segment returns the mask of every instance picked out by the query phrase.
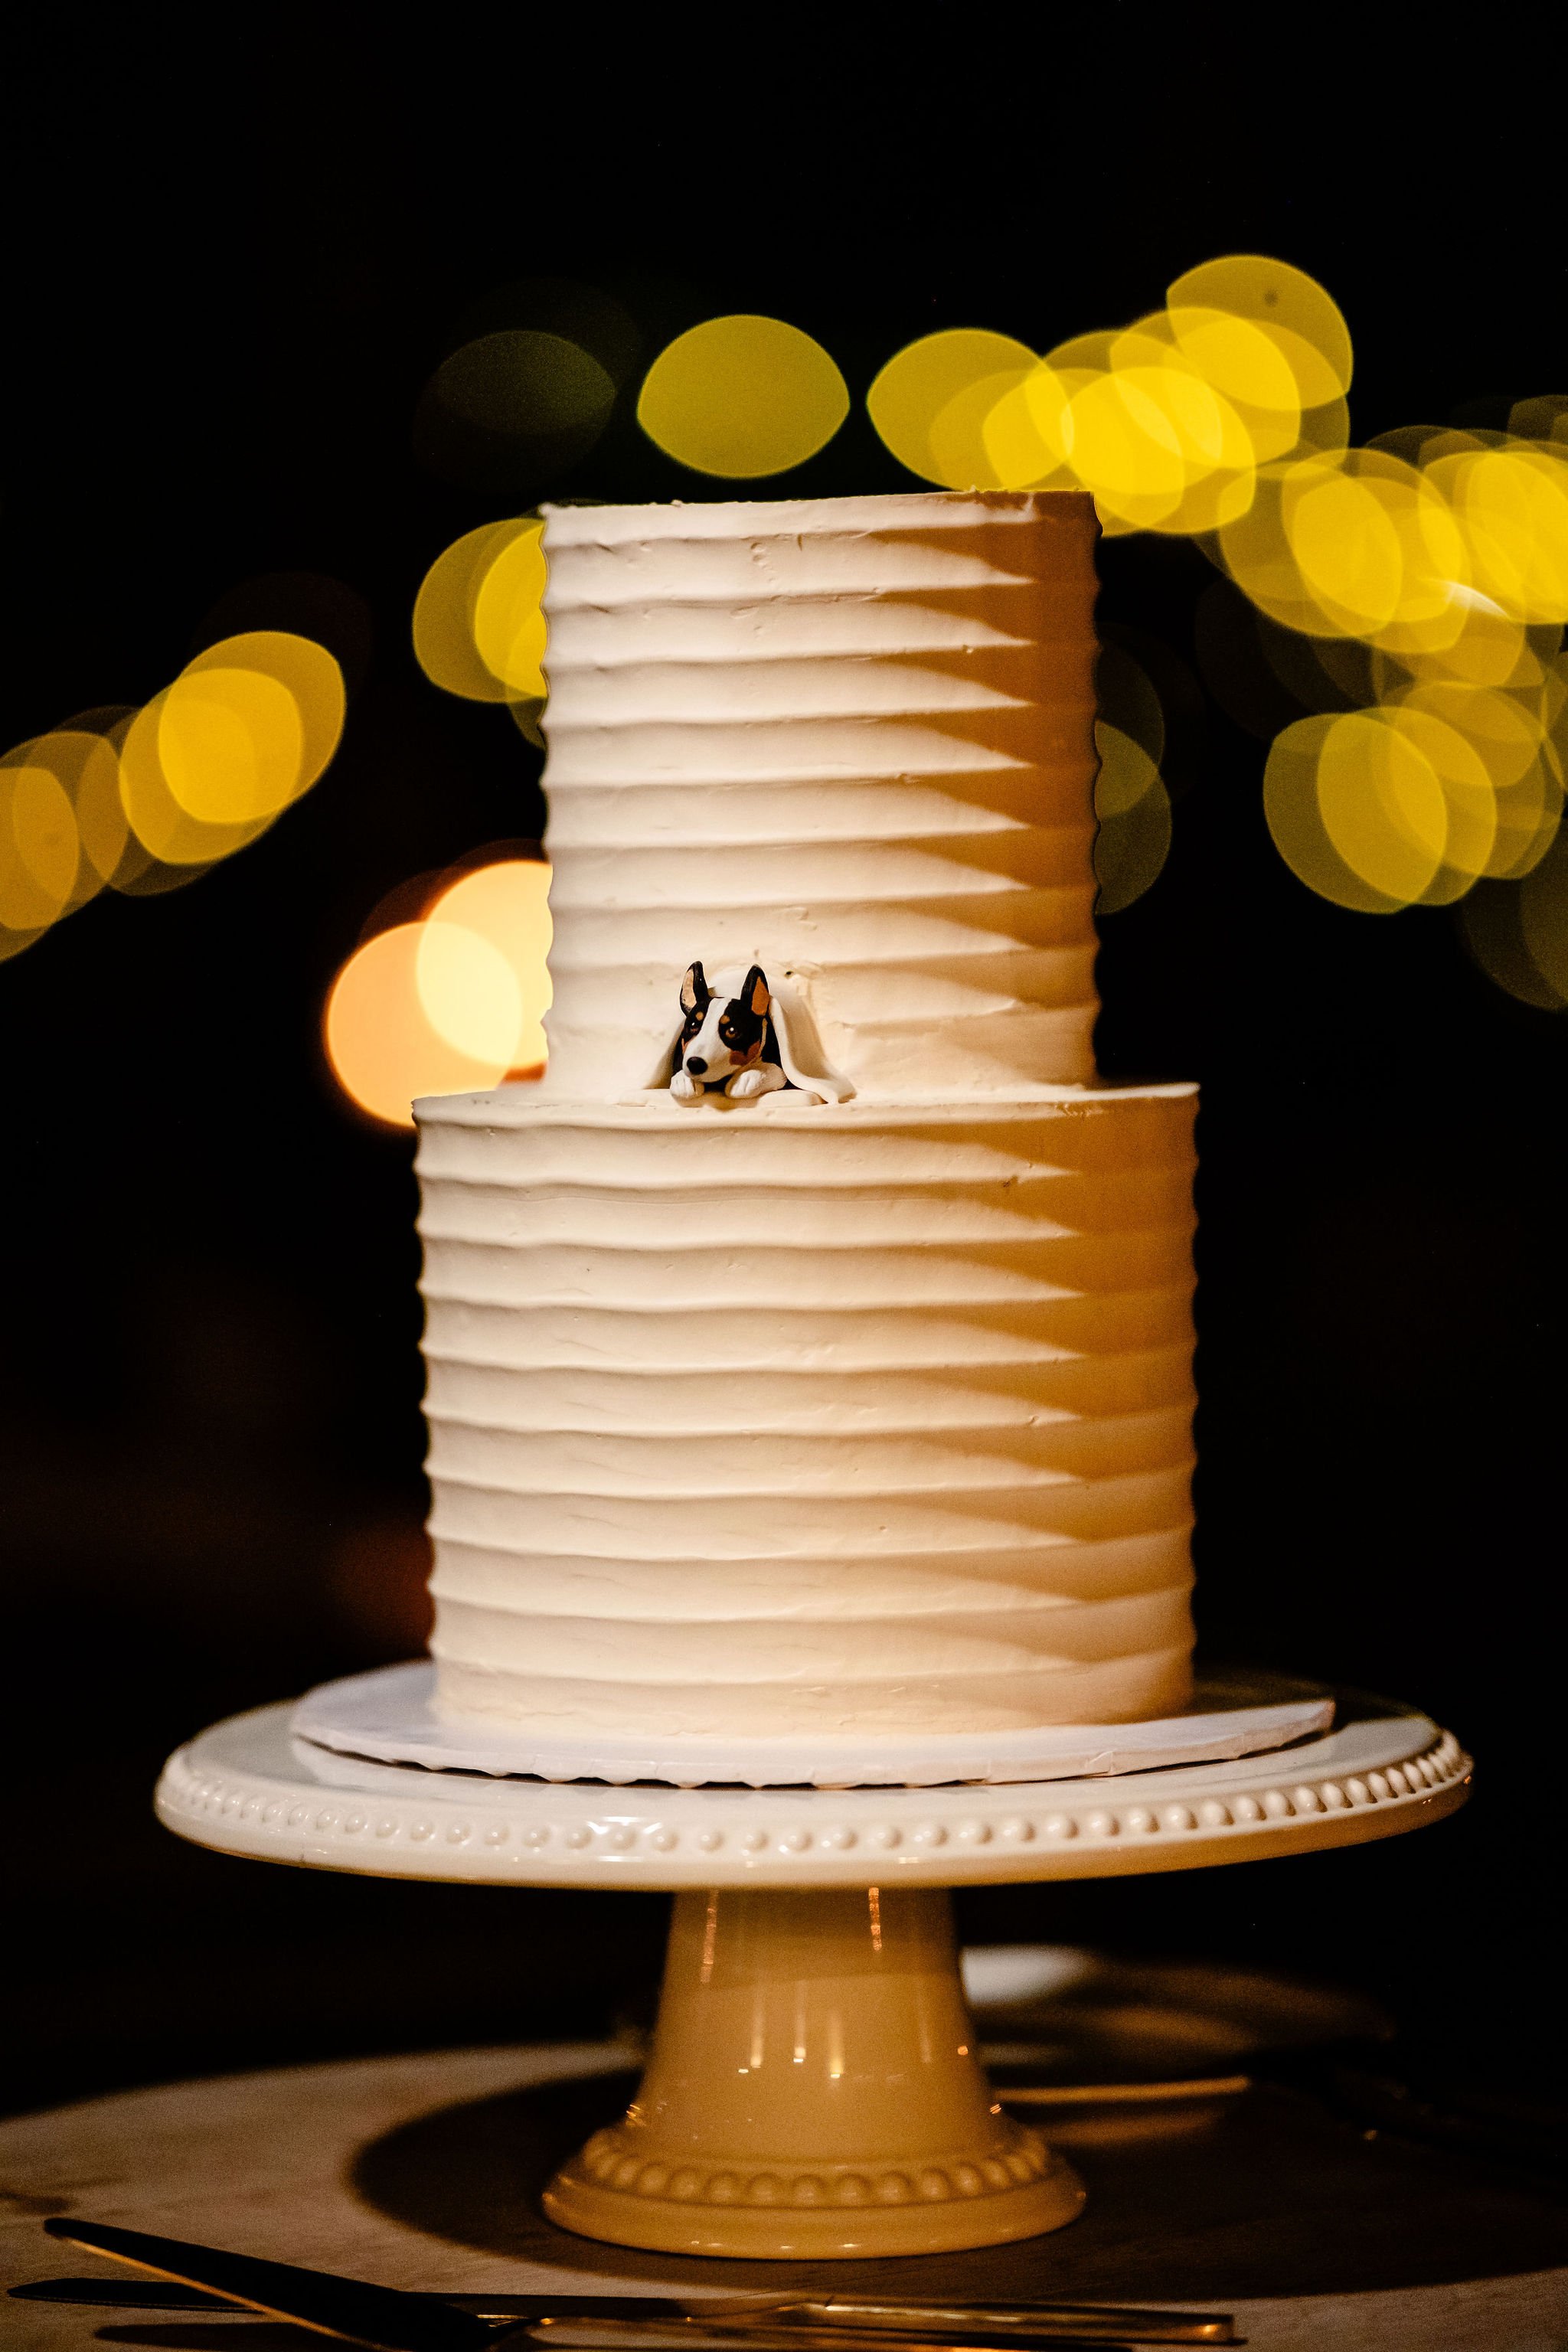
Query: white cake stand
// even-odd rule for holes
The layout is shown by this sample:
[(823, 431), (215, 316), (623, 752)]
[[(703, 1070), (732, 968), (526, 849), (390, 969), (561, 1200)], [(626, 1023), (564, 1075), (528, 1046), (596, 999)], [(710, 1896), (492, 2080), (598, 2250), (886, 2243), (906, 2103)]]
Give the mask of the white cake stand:
[(315, 1868), (480, 1884), (672, 1889), (677, 1897), (655, 2043), (638, 2096), (621, 2123), (597, 2135), (556, 2174), (544, 2200), (552, 2219), (580, 2234), (659, 2252), (787, 2259), (939, 2252), (1005, 2242), (1063, 2225), (1082, 2208), (1082, 2184), (1033, 2131), (1004, 2116), (979, 2065), (959, 1979), (948, 1890), (962, 1885), (1155, 1873), (1288, 1854), (1396, 1835), (1454, 1811), (1468, 1793), (1470, 1765), (1453, 1737), (1417, 1711), (1343, 1694), (1335, 1729), (1275, 1752), (1108, 1777), (932, 1787), (723, 1789), (546, 1782), (375, 1762), (297, 1748), (286, 1704), (221, 1722), (171, 1757), (156, 1795), (160, 1818), (179, 1835), (229, 1853)]

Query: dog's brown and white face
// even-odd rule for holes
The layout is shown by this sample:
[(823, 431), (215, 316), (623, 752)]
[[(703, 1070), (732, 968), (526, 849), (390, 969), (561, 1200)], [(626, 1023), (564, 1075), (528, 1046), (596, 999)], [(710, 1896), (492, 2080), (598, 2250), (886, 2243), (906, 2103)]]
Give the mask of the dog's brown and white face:
[(675, 1069), (683, 1070), (704, 1087), (717, 1086), (761, 1062), (767, 1033), (771, 997), (764, 973), (753, 964), (737, 995), (724, 996), (710, 992), (700, 962), (695, 962), (686, 971), (679, 996), (685, 1020), (676, 1047)]

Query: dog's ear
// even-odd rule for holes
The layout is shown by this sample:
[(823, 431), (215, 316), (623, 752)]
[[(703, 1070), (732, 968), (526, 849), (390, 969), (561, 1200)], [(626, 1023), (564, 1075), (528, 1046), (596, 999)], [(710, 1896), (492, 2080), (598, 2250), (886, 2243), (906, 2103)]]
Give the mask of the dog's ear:
[(680, 1003), (684, 1011), (689, 1013), (709, 1004), (710, 994), (700, 961), (694, 961), (689, 968), (682, 980), (680, 991)]
[(766, 979), (761, 968), (753, 965), (748, 972), (739, 994), (739, 1001), (754, 1017), (763, 1018), (767, 1013), (772, 1001)]

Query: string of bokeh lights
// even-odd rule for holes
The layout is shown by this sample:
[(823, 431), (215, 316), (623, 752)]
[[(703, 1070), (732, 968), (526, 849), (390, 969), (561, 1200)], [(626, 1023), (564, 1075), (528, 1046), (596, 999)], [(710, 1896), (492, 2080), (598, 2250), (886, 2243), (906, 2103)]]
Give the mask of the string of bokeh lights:
[[(1270, 835), (1292, 873), (1321, 898), (1363, 915), (1449, 904), (1479, 965), (1515, 998), (1552, 1012), (1568, 1009), (1568, 845), (1561, 832), (1568, 743), (1568, 395), (1518, 402), (1504, 430), (1411, 425), (1357, 446), (1350, 439), (1351, 333), (1329, 293), (1299, 269), (1262, 256), (1228, 256), (1185, 273), (1155, 314), (1036, 352), (1016, 339), (974, 328), (931, 333), (892, 356), (869, 386), (868, 417), (891, 455), (918, 480), (953, 489), (1088, 489), (1106, 533), (1186, 537), (1215, 567), (1219, 622), (1200, 631), (1199, 661), (1215, 700), (1268, 741), (1262, 801)], [(260, 835), (326, 771), (342, 730), (345, 685), (335, 656), (305, 634), (262, 628), (222, 638), (144, 707), (86, 712), (0, 757), (0, 960), (21, 951), (103, 890), (150, 896), (193, 879)], [(334, 980), (324, 1021), (328, 1058), (345, 1093), (377, 1120), (405, 1127), (415, 1095), (487, 1086), (543, 1066), (549, 871), (534, 848), (502, 845), (396, 894)], [(415, 422), (425, 462), (473, 488), (548, 478), (588, 454), (635, 375), (636, 329), (608, 297), (558, 289), (548, 326), (479, 325), (431, 377)], [(827, 446), (851, 414), (850, 391), (830, 353), (787, 321), (744, 314), (708, 320), (668, 342), (636, 384), (636, 418), (650, 442), (693, 473), (744, 484), (790, 471)], [(542, 523), (528, 513), (471, 530), (437, 558), (415, 601), (413, 648), (426, 677), (457, 698), (502, 705), (536, 744), (546, 696)], [(1112, 646), (1099, 668), (1098, 912), (1111, 914), (1142, 896), (1162, 871), (1173, 838), (1164, 702), (1148, 667)], [(1275, 680), (1261, 700), (1241, 674), (1255, 655)]]
[[(1084, 333), (1042, 355), (1012, 338), (976, 329), (931, 333), (889, 359), (866, 397), (870, 422), (892, 455), (919, 479), (952, 489), (1088, 489), (1108, 536), (1146, 531), (1191, 539), (1247, 602), (1259, 632), (1301, 649), (1287, 674), (1302, 715), (1269, 733), (1264, 810), (1278, 851), (1309, 889), (1360, 914), (1458, 904), (1471, 952), (1495, 981), (1524, 1002), (1568, 1009), (1568, 851), (1560, 835), (1568, 739), (1568, 397), (1519, 403), (1505, 431), (1411, 426), (1357, 447), (1350, 440), (1351, 334), (1331, 295), (1303, 272), (1264, 256), (1231, 256), (1192, 269), (1168, 289), (1165, 308), (1124, 328)], [(328, 1047), (344, 1088), (377, 1117), (403, 1121), (405, 1098), (451, 1082), (452, 1054), (468, 1058), (476, 1086), (542, 1063), (548, 915), (541, 866), (510, 866), (481, 909), (470, 878), (434, 891), (424, 920), (373, 937), (343, 968), (328, 1007)], [(849, 389), (828, 352), (786, 321), (745, 314), (709, 320), (670, 341), (644, 375), (636, 404), (640, 427), (669, 457), (708, 477), (748, 482), (790, 470), (823, 449), (849, 416)], [(437, 558), (414, 608), (414, 648), (428, 677), (456, 696), (506, 704), (533, 739), (546, 696), (542, 524), (530, 515), (474, 530)], [(1161, 698), (1147, 672), (1124, 648), (1110, 648), (1099, 671), (1099, 913), (1131, 905), (1160, 875), (1173, 837)], [(528, 431), (596, 436), (607, 422), (616, 387), (604, 367), (544, 368), (538, 335), (514, 360), (508, 413), (516, 427), (523, 362), (549, 392)], [(500, 415), (478, 415), (471, 389), (466, 424), (504, 438)], [(450, 934), (473, 907), (465, 965)], [(500, 334), (482, 339), (494, 381)]]
[(341, 665), (324, 646), (297, 633), (267, 628), (227, 636), (195, 656), (174, 681), (142, 708), (117, 707), (81, 713), (0, 756), (0, 961), (21, 952), (106, 889), (132, 896), (153, 896), (182, 887), (261, 835), (321, 778), (337, 750), (345, 717), (346, 691)]

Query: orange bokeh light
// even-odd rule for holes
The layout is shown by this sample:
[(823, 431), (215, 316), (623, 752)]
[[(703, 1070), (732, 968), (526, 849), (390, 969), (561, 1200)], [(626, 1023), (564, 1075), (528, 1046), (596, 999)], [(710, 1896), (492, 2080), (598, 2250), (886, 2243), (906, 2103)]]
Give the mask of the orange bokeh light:
[(328, 1000), (324, 1025), (326, 1050), (338, 1084), (361, 1108), (385, 1124), (411, 1129), (413, 1099), (426, 1094), (450, 1094), (489, 1088), (506, 1074), (503, 1061), (482, 1061), (461, 1052), (436, 1031), (424, 1012), (418, 985), (417, 962), (426, 926), (413, 923), (381, 933), (356, 950), (339, 973)]
[(538, 861), (500, 859), (458, 877), (435, 898), (420, 919), (374, 934), (342, 968), (329, 997), (324, 1024), (327, 1055), (339, 1083), (360, 1108), (390, 1126), (412, 1126), (411, 1104), (421, 1097), (486, 1089), (508, 1076), (536, 1076), (546, 1055), (542, 1017), (550, 1002), (548, 866)]

